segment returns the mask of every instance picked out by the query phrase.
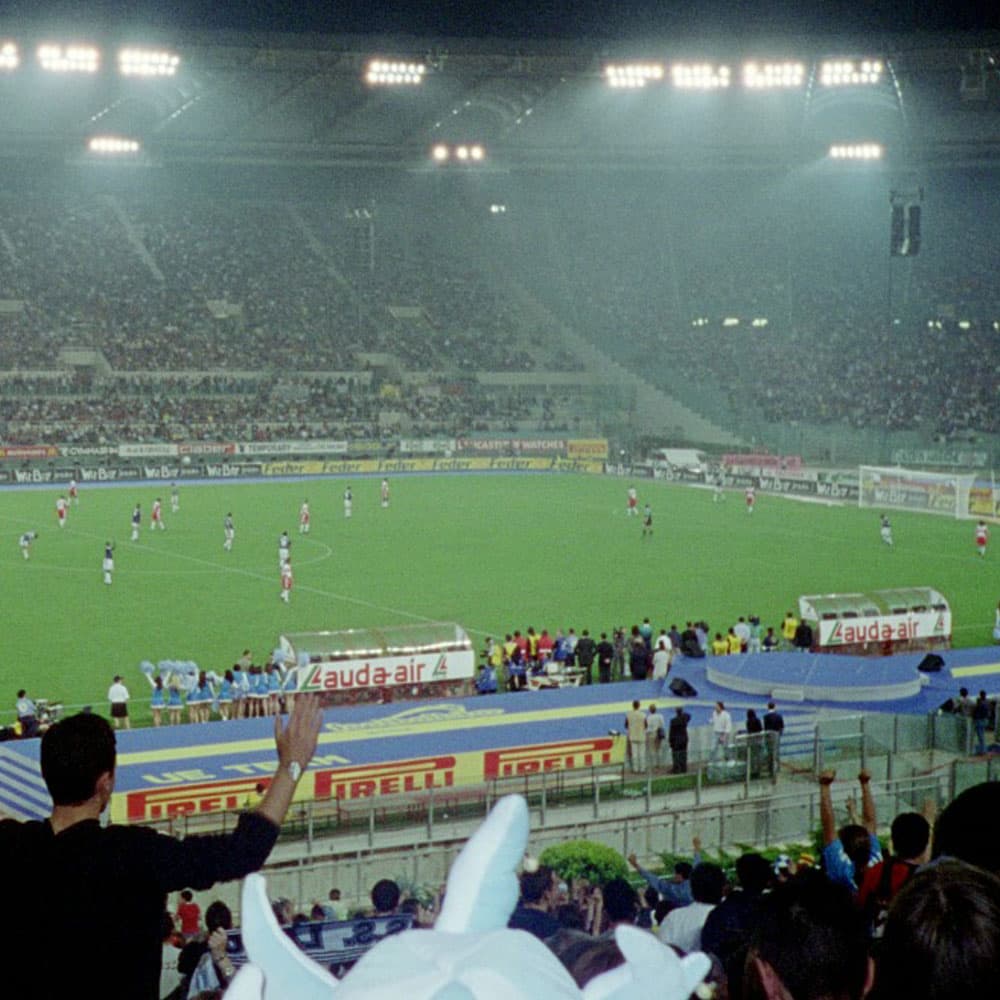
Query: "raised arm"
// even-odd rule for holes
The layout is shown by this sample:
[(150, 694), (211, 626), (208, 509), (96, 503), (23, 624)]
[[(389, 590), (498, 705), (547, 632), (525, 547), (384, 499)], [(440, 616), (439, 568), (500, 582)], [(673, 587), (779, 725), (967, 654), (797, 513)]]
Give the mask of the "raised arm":
[(875, 803), (871, 791), (871, 774), (866, 770), (862, 770), (859, 774), (858, 779), (861, 786), (862, 796), (862, 816), (863, 824), (870, 834), (877, 835), (877, 820)]
[(322, 720), (322, 713), (319, 699), (313, 695), (298, 695), (286, 726), (282, 726), (281, 716), (275, 716), (275, 742), (279, 761), (277, 769), (269, 784), (262, 800), (255, 811), (276, 825), (280, 826), (292, 801), (299, 774), (304, 771), (315, 751)]
[(836, 822), (833, 808), (831, 787), (836, 777), (836, 772), (832, 770), (825, 770), (819, 775), (820, 797), (820, 815), (822, 827), (824, 846), (833, 843), (837, 838)]

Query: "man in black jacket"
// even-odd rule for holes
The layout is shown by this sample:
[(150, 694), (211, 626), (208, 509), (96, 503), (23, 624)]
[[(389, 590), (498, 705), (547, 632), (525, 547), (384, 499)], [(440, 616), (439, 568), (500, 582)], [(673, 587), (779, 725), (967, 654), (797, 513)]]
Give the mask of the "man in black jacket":
[(763, 728), (765, 735), (765, 743), (769, 775), (774, 778), (780, 764), (780, 743), (785, 724), (782, 715), (778, 712), (774, 701), (768, 701), (767, 710), (763, 717)]
[(584, 629), (575, 647), (575, 656), (577, 664), (583, 672), (583, 683), (588, 685), (592, 683), (592, 667), (598, 649), (588, 630)]
[(681, 774), (687, 772), (687, 753), (689, 740), (688, 727), (691, 717), (682, 706), (676, 706), (675, 714), (670, 720), (668, 734), (668, 741), (672, 756), (672, 765), (671, 774)]
[(186, 887), (204, 891), (219, 881), (238, 879), (260, 868), (273, 847), (299, 779), (315, 750), (322, 716), (318, 701), (312, 696), (298, 696), (286, 728), (277, 717), (274, 730), (279, 765), (257, 809), (241, 815), (232, 833), (174, 838), (140, 826), (101, 825), (100, 818), (111, 799), (115, 781), (116, 737), (109, 723), (98, 715), (83, 713), (58, 722), (47, 731), (41, 742), (41, 772), (54, 804), (50, 818), (39, 822), (0, 821), (0, 852), (6, 860), (5, 886), (17, 904), (2, 908), (0, 936), (7, 954), (17, 959), (7, 963), (5, 986), (11, 996), (70, 997), (92, 990), (106, 1000), (158, 1000), (166, 894)]
[(615, 655), (615, 650), (613, 645), (608, 639), (606, 633), (602, 632), (596, 649), (598, 662), (599, 683), (605, 684), (611, 681), (612, 666)]

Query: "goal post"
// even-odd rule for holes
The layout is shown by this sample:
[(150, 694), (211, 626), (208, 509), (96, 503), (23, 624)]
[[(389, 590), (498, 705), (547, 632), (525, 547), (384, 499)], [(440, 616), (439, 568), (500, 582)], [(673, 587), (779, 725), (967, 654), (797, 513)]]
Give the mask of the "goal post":
[(968, 519), (970, 492), (975, 481), (975, 474), (942, 473), (896, 467), (863, 466), (859, 467), (859, 507), (910, 511), (943, 515)]

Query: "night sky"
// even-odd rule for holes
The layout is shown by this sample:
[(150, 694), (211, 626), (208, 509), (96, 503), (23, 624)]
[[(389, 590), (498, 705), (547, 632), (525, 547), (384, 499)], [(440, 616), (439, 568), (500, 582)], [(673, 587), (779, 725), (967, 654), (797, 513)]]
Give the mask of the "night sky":
[(220, 29), (225, 28), (254, 31), (398, 34), (429, 36), (615, 40), (687, 38), (738, 34), (742, 37), (800, 37), (807, 34), (857, 35), (926, 31), (1000, 29), (1000, 5), (993, 0), (861, 0), (703, 0), (699, 2), (663, 0), (517, 0), (490, 3), (467, 0), (434, 3), (427, 0), (217, 0), (91, 0), (60, 0), (50, 3), (27, 0), (0, 1), (0, 25), (9, 29), (12, 22), (92, 24), (104, 27)]

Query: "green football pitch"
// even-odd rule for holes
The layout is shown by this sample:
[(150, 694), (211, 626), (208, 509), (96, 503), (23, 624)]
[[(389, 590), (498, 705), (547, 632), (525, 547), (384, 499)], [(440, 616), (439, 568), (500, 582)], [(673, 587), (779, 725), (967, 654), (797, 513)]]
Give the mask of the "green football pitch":
[[(122, 673), (133, 694), (133, 717), (145, 722), (149, 689), (137, 666), (142, 660), (191, 659), (204, 669), (222, 672), (248, 647), (262, 663), (281, 633), (452, 620), (464, 625), (476, 642), (519, 627), (606, 630), (650, 618), (656, 629), (699, 617), (724, 632), (741, 614), (759, 613), (765, 625), (776, 624), (801, 594), (930, 584), (945, 593), (954, 610), (955, 646), (989, 645), (1000, 581), (994, 552), (982, 560), (975, 554), (972, 524), (942, 517), (893, 513), (894, 549), (880, 544), (878, 512), (759, 496), (755, 514), (748, 515), (739, 492), (715, 504), (711, 492), (640, 480), (640, 505), (648, 501), (654, 510), (654, 534), (643, 538), (640, 518), (625, 516), (625, 480), (571, 475), (396, 476), (388, 509), (380, 507), (378, 478), (355, 479), (353, 518), (344, 518), (342, 496), (347, 480), (181, 485), (179, 513), (171, 514), (167, 483), (105, 488), (84, 486), (63, 530), (56, 525), (57, 489), (0, 491), (3, 657), (0, 720), (11, 721), (16, 689), (73, 706), (90, 703), (102, 709), (112, 675)], [(291, 535), (295, 585), (289, 605), (279, 600), (278, 537), (283, 528)], [(105, 540), (116, 544), (113, 585), (103, 585), (101, 567)], [(166, 530), (152, 533), (148, 513), (157, 495), (164, 500)], [(231, 552), (223, 551), (223, 517), (232, 511), (237, 535)], [(298, 509), (308, 499), (313, 516), (310, 535), (298, 535)], [(143, 522), (139, 542), (129, 540), (133, 504), (142, 504)], [(22, 531), (40, 532), (26, 562), (17, 543)]]

